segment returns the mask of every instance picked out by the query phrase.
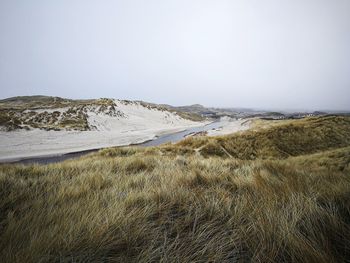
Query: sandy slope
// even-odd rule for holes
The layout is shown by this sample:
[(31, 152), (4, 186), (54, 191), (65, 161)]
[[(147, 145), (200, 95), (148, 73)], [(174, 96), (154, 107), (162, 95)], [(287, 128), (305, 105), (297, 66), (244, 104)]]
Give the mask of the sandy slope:
[(125, 115), (116, 117), (94, 111), (88, 112), (88, 119), (89, 125), (94, 126), (94, 130), (90, 131), (49, 131), (34, 129), (27, 131), (21, 130), (10, 132), (0, 132), (0, 160), (5, 160), (19, 158), (58, 154), (112, 146), (125, 145), (142, 142), (153, 138), (158, 135), (179, 131), (190, 127), (201, 126), (208, 122), (195, 122), (188, 120), (182, 118), (176, 114), (167, 111), (163, 111), (156, 109), (150, 109), (134, 102), (129, 103), (122, 101), (116, 100), (117, 109)]
[(244, 119), (238, 119), (238, 120), (227, 117), (222, 117), (220, 120), (221, 124), (222, 124), (220, 128), (215, 129), (207, 131), (207, 135), (209, 136), (213, 136), (224, 135), (233, 133), (249, 129), (251, 125), (250, 120)]

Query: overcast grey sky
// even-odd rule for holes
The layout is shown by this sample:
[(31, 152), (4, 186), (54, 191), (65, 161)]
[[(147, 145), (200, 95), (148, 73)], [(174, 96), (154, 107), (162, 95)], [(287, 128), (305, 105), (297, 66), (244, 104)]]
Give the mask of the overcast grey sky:
[(13, 96), (41, 94), (73, 98), (90, 98), (109, 97), (125, 99), (139, 99), (152, 102), (180, 105), (198, 103), (208, 106), (274, 108), (337, 109), (350, 109), (350, 0), (142, 0), (61, 0), (57, 1), (41, 0), (0, 0), (0, 80), (1, 98)]

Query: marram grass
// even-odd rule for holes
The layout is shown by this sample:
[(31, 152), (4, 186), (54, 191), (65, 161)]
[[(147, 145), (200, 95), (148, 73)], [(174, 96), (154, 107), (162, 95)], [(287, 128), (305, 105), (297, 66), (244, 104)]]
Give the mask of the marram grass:
[[(256, 132), (256, 137), (251, 139), (251, 132), (223, 137), (190, 139), (175, 145), (147, 148), (112, 148), (75, 160), (43, 166), (0, 165), (0, 189), (1, 193), (0, 210), (0, 257), (2, 262), (326, 262), (350, 262), (350, 150), (349, 137), (340, 138), (349, 132), (348, 119), (343, 118), (339, 125), (330, 118), (298, 121), (293, 124), (315, 130), (318, 136), (304, 131), (305, 137), (300, 141), (293, 137), (293, 133), (287, 134), (285, 142), (276, 146), (275, 136), (269, 137), (264, 132), (279, 133), (283, 125)], [(249, 148), (246, 154), (235, 155), (235, 148), (239, 148), (249, 140), (257, 140), (250, 145), (256, 154), (253, 159)], [(307, 141), (319, 141), (318, 145), (300, 147), (299, 142), (304, 145)], [(289, 154), (276, 155), (275, 147)], [(223, 155), (215, 146), (226, 148)], [(211, 151), (204, 149), (210, 143)], [(247, 140), (239, 139), (234, 136), (242, 136)], [(296, 128), (295, 136), (301, 136)]]

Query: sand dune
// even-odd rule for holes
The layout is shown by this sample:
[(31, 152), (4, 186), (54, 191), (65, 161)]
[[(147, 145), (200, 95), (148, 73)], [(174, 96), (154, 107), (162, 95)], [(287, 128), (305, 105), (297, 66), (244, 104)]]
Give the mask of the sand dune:
[(191, 127), (199, 126), (207, 124), (209, 122), (196, 122), (184, 119), (175, 113), (159, 109), (146, 107), (137, 102), (128, 102), (116, 100), (115, 103), (122, 116), (110, 116), (95, 110), (87, 111), (89, 124), (93, 129), (89, 131), (68, 131), (64, 130), (56, 131), (48, 131), (39, 129), (23, 130), (19, 130), (8, 132), (0, 131), (0, 160), (4, 161), (9, 160), (47, 155), (62, 154), (66, 153), (91, 149), (123, 145), (135, 144), (152, 139), (159, 135), (179, 131)]

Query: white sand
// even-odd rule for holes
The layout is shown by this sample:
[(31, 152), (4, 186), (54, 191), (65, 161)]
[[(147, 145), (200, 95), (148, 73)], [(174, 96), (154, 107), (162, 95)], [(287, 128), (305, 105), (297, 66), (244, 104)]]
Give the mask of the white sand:
[(242, 119), (234, 119), (227, 117), (222, 117), (219, 122), (223, 125), (217, 129), (209, 130), (207, 133), (208, 136), (215, 136), (231, 134), (239, 131), (243, 131), (249, 129), (250, 127), (250, 120)]
[(29, 131), (21, 130), (9, 132), (0, 131), (0, 161), (8, 161), (30, 157), (36, 157), (50, 155), (54, 155), (99, 148), (133, 144), (138, 143), (152, 139), (156, 136), (183, 130), (192, 127), (204, 125), (209, 122), (195, 122), (186, 120), (175, 114), (167, 111), (162, 111), (155, 109), (149, 109), (137, 103), (128, 104), (122, 101), (116, 101), (117, 106), (116, 109), (124, 113), (125, 117), (112, 117), (102, 113), (88, 112), (88, 117), (89, 124), (95, 126), (97, 130), (89, 131), (49, 131), (34, 129)]

